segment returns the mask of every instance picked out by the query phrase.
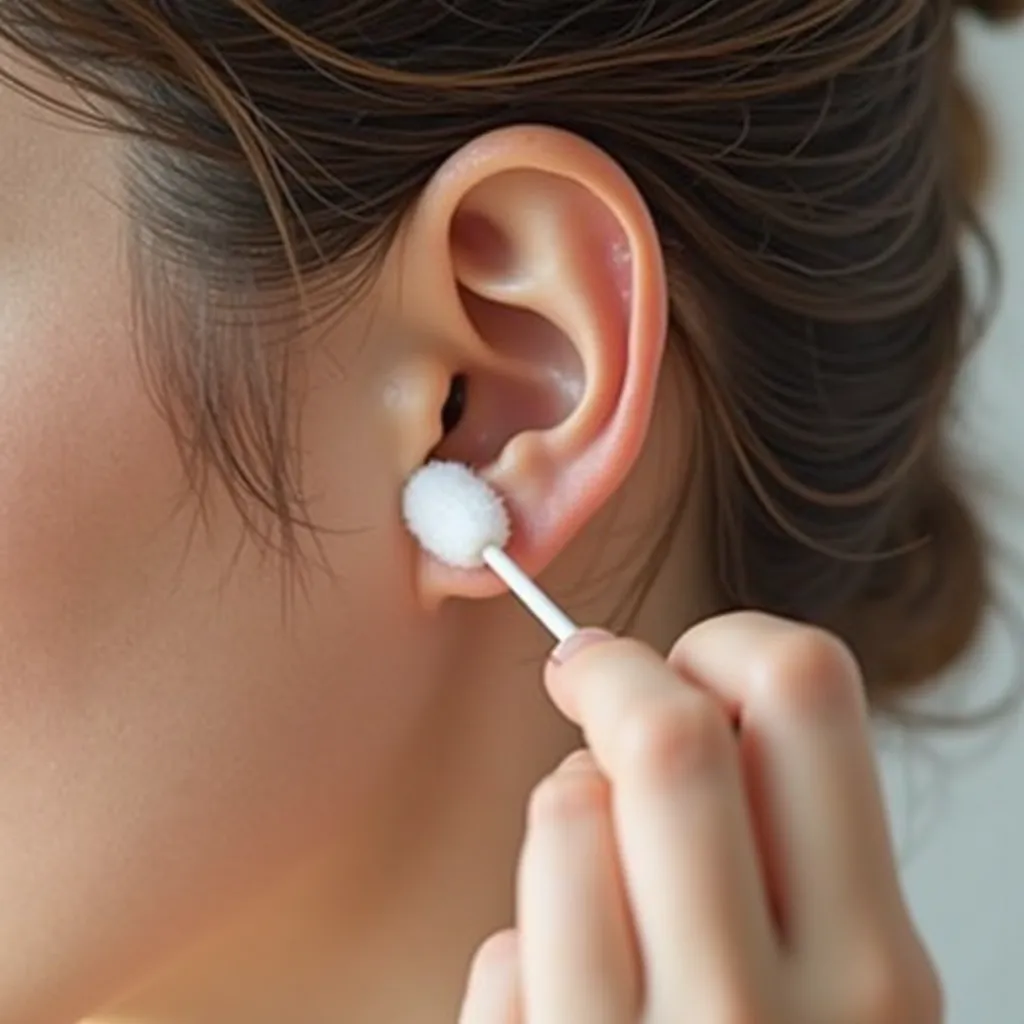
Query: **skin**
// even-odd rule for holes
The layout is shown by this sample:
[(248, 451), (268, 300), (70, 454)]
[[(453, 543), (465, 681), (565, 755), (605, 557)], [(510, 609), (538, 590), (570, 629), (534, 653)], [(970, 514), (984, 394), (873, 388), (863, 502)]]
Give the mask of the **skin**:
[[(472, 949), (516, 918), (516, 872), (529, 793), (586, 735), (600, 766), (614, 777), (603, 732), (563, 693), (553, 704), (539, 684), (549, 642), (487, 572), (458, 573), (432, 562), (406, 537), (397, 514), (402, 481), (434, 452), (475, 462), (506, 496), (516, 528), (511, 552), (585, 622), (606, 622), (638, 568), (653, 517), (674, 495), (662, 466), (688, 464), (691, 436), (689, 382), (663, 372), (666, 292), (656, 234), (632, 182), (599, 151), (566, 134), (526, 126), (484, 136), (453, 157), (426, 189), (368, 294), (313, 338), (298, 331), (293, 341), (307, 387), (300, 399), (304, 474), (317, 520), (339, 529), (323, 538), (328, 570), (311, 571), (294, 601), (283, 602), (281, 566), (251, 541), (223, 487), (210, 487), (200, 527), (169, 427), (152, 403), (136, 362), (124, 182), (124, 141), (72, 126), (2, 86), (0, 93), (0, 703), (0, 1024), (269, 1024), (349, 1020), (451, 1022), (459, 1010)], [(707, 607), (698, 551), (699, 492), (637, 620), (635, 633), (662, 650)], [(469, 378), (467, 418), (450, 438), (441, 437), (440, 416), (454, 373)], [(21, 78), (64, 101), (68, 91), (19, 65)]]

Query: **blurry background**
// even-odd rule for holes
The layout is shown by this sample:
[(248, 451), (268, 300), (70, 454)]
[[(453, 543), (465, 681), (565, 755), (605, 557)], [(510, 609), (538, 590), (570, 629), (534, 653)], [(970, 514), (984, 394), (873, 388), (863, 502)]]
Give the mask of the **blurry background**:
[[(1024, 714), (1014, 714), (999, 727), (943, 735), (884, 728), (880, 732), (883, 767), (906, 884), (919, 923), (943, 974), (948, 998), (949, 1024), (1024, 1024)], [(990, 29), (971, 20), (965, 27), (965, 69), (984, 106), (997, 148), (993, 182), (984, 213), (1004, 266), (1003, 293), (998, 315), (966, 378), (957, 433), (962, 447), (981, 471), (971, 489), (994, 544), (996, 579), (1005, 607), (997, 610), (981, 648), (928, 703), (929, 707), (961, 712), (999, 698), (1014, 686), (1024, 687), (1024, 621), (1013, 618), (1024, 613), (1024, 26)]]

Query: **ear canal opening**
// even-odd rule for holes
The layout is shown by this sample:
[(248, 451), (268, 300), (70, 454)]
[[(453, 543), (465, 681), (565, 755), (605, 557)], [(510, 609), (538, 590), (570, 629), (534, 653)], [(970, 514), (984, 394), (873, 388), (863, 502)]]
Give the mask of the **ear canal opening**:
[(467, 375), (459, 373), (453, 377), (447, 398), (441, 412), (441, 421), (443, 434), (446, 438), (459, 426), (465, 414), (467, 395)]

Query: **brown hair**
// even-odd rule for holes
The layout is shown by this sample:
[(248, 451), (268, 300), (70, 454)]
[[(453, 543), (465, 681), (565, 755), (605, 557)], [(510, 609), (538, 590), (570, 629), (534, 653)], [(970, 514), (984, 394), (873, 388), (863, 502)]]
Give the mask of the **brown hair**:
[[(958, 135), (981, 124), (954, 74), (953, 0), (657, 0), (524, 0), (507, 10), (493, 0), (158, 0), (0, 0), (0, 34), (93, 98), (86, 118), (132, 135), (129, 185), (138, 223), (144, 352), (193, 466), (218, 470), (245, 506), (268, 509), (287, 536), (301, 517), (302, 499), (288, 436), (286, 355), (259, 343), (236, 310), (251, 310), (259, 296), (310, 282), (319, 268), (346, 269), (353, 289), (368, 279), (421, 188), (450, 153), (487, 129), (527, 120), (561, 126), (594, 141), (624, 166), (645, 195), (661, 233), (671, 284), (672, 333), (676, 349), (699, 384), (702, 469), (708, 488), (719, 607), (755, 606), (836, 629), (857, 651), (876, 702), (937, 672), (972, 639), (987, 595), (979, 537), (955, 489), (940, 427), (974, 323), (968, 312), (957, 245), (968, 218), (967, 188), (981, 173), (958, 157)], [(995, 14), (1021, 3), (991, 0), (977, 5)]]

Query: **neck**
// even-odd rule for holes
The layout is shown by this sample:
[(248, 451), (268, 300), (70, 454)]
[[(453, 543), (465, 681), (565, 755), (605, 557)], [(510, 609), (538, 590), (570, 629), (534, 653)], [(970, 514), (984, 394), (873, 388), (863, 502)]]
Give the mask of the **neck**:
[(522, 640), (517, 652), (489, 667), (466, 657), (446, 667), (452, 681), (439, 691), (416, 740), (391, 780), (381, 783), (372, 815), (353, 823), (277, 887), (145, 983), (92, 1024), (332, 1024), (340, 1020), (428, 1024), (454, 1021), (472, 950), (485, 936), (513, 920), (513, 880), (527, 798), (533, 784), (579, 742), (577, 735), (550, 707), (539, 684), (546, 643), (517, 613), (517, 632)]

